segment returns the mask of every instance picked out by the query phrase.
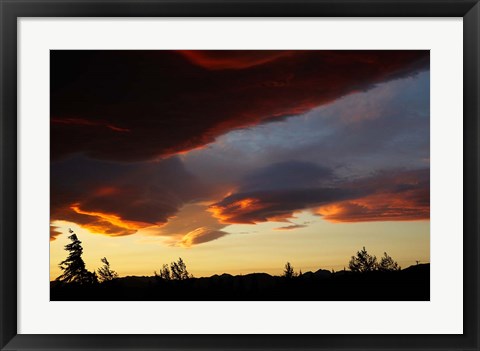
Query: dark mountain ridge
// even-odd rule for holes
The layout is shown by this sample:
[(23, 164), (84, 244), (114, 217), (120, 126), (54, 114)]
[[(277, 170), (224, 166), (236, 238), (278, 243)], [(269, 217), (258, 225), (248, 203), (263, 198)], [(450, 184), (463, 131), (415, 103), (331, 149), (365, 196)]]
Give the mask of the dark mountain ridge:
[(266, 301), (270, 300), (284, 301), (349, 300), (353, 301), (380, 300), (389, 301), (408, 300), (430, 300), (430, 264), (418, 264), (399, 271), (356, 273), (345, 271), (332, 272), (321, 269), (315, 272), (307, 272), (292, 278), (273, 276), (266, 273), (252, 273), (244, 275), (231, 275), (227, 273), (206, 277), (167, 281), (155, 276), (129, 276), (116, 279), (112, 281), (90, 286), (83, 286), (72, 284), (63, 284), (55, 281), (51, 282), (51, 300), (134, 300), (207, 301)]

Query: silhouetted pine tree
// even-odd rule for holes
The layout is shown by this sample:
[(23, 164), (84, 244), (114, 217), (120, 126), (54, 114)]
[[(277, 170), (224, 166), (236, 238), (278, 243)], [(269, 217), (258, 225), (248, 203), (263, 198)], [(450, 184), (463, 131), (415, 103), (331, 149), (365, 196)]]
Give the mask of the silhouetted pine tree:
[(100, 282), (103, 282), (110, 281), (118, 277), (118, 275), (116, 271), (110, 269), (110, 264), (106, 258), (107, 257), (101, 258), (101, 262), (105, 264), (97, 270)]
[(85, 264), (82, 258), (83, 249), (81, 245), (81, 242), (73, 231), (69, 229), (70, 236), (68, 237), (72, 242), (65, 246), (65, 250), (69, 251), (69, 255), (64, 261), (60, 262), (59, 267), (64, 273), (55, 279), (61, 282), (68, 283), (91, 284), (97, 283), (98, 280), (95, 272), (90, 272), (85, 268)]
[(290, 279), (296, 276), (294, 269), (290, 263), (291, 262), (287, 262), (285, 265), (283, 274), (282, 276), (286, 278)]
[(366, 272), (373, 271), (377, 269), (377, 261), (376, 256), (369, 255), (364, 246), (363, 249), (357, 252), (357, 256), (352, 256), (349, 265), (349, 269), (353, 272), (365, 273)]
[(168, 265), (166, 264), (164, 264), (160, 272), (160, 277), (165, 280), (171, 280), (171, 273)]
[(384, 251), (384, 255), (381, 259), (379, 264), (378, 265), (378, 269), (381, 271), (397, 271), (401, 269), (401, 268), (396, 261), (395, 262), (391, 256), (390, 256), (385, 252)]
[(158, 272), (154, 271), (154, 276), (158, 279), (168, 281), (172, 280), (172, 277), (169, 265), (165, 264), (164, 263), (158, 274), (156, 273)]
[(181, 257), (177, 262), (173, 262), (170, 264), (171, 278), (171, 279), (176, 280), (184, 280), (193, 277), (188, 272), (185, 264)]

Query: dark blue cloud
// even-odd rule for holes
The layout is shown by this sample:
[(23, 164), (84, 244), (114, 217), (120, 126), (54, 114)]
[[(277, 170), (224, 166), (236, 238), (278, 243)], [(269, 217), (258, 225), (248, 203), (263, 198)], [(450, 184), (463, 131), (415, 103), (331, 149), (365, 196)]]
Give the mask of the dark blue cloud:
[(240, 187), (239, 191), (274, 190), (296, 188), (309, 188), (318, 186), (327, 181), (331, 181), (333, 177), (333, 172), (328, 168), (309, 162), (291, 160), (272, 164), (268, 166), (255, 171), (244, 178), (240, 183)]

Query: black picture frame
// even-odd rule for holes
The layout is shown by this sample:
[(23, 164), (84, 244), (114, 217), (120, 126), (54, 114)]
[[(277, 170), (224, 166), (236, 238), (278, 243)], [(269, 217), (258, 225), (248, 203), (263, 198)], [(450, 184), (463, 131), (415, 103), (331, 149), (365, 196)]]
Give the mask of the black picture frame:
[[(479, 156), (479, 54), (480, 6), (477, 0), (326, 0), (149, 0), (0, 0), (1, 24), (1, 111), (0, 126), (1, 132), (0, 205), (1, 213), (0, 226), (1, 274), (0, 278), (1, 306), (0, 346), (2, 350), (112, 350), (127, 349), (138, 350), (229, 349), (244, 350), (257, 349), (272, 350), (276, 349), (361, 350), (379, 349), (384, 350), (479, 350), (479, 246), (478, 196)], [(17, 334), (17, 109), (17, 19), (21, 17), (169, 17), (173, 16), (192, 17), (372, 17), (463, 17), (463, 46), (464, 160), (464, 269), (463, 273), (464, 289), (464, 333), (460, 335), (179, 335), (35, 335)]]

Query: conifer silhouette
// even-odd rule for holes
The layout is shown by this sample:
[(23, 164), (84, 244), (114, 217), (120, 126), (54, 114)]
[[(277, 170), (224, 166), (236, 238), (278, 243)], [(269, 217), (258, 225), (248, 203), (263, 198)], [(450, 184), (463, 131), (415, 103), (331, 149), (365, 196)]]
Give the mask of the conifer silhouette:
[(363, 273), (376, 270), (377, 268), (377, 260), (376, 256), (371, 256), (366, 250), (364, 246), (363, 249), (357, 252), (357, 256), (352, 256), (349, 263), (349, 267), (352, 272), (356, 272)]
[(64, 261), (60, 262), (59, 267), (64, 273), (55, 279), (61, 282), (68, 283), (89, 284), (93, 284), (99, 282), (95, 272), (90, 272), (85, 268), (85, 264), (82, 258), (83, 249), (80, 241), (75, 233), (70, 228), (69, 231), (70, 235), (68, 238), (72, 241), (64, 247), (69, 253), (68, 257)]
[(183, 280), (188, 279), (192, 277), (188, 272), (186, 266), (186, 265), (182, 259), (183, 258), (179, 258), (177, 262), (173, 262), (170, 264), (171, 278), (171, 279), (176, 280)]
[(381, 259), (379, 264), (378, 265), (378, 270), (383, 271), (397, 271), (401, 269), (401, 268), (396, 261), (395, 262), (391, 256), (390, 256), (385, 252), (384, 251), (384, 255)]
[(283, 275), (283, 277), (290, 279), (296, 276), (293, 266), (289, 263), (291, 262), (287, 262), (285, 265)]
[(105, 257), (101, 259), (101, 262), (105, 264), (97, 270), (99, 278), (99, 281), (102, 282), (110, 281), (118, 277), (118, 275), (116, 271), (110, 269), (110, 264), (107, 259), (106, 257)]

